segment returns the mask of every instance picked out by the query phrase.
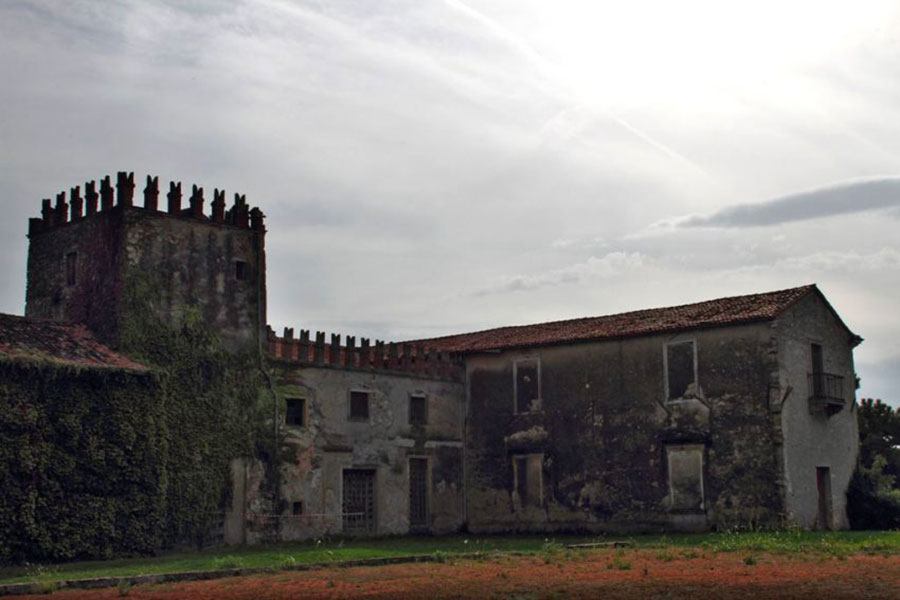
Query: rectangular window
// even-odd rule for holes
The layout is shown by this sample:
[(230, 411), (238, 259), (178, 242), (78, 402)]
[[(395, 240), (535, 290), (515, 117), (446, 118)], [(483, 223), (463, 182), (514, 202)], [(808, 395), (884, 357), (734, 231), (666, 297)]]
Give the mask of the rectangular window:
[(75, 285), (77, 272), (77, 252), (71, 252), (66, 254), (66, 261), (65, 265), (66, 269), (66, 281), (69, 286)]
[(513, 488), (519, 508), (533, 505), (538, 506), (542, 505), (543, 499), (543, 489), (542, 485), (543, 473), (543, 454), (526, 454), (522, 455), (513, 455), (512, 459), (513, 477)]
[(824, 398), (826, 389), (824, 373), (824, 367), (823, 350), (821, 344), (811, 343), (812, 395), (815, 398)]
[(304, 507), (302, 501), (295, 501), (292, 505), (292, 512), (293, 516), (302, 516)]
[(368, 421), (369, 417), (369, 392), (365, 391), (350, 391), (350, 407), (349, 416), (350, 420)]
[(410, 457), (409, 462), (409, 488), (410, 528), (414, 530), (420, 530), (427, 527), (428, 523), (428, 459), (423, 457)]
[(692, 444), (694, 445), (671, 445), (666, 447), (668, 463), (668, 472), (671, 506), (673, 510), (702, 510), (704, 506), (703, 465), (703, 445)]
[(306, 412), (305, 399), (299, 398), (301, 399), (286, 399), (285, 424), (289, 426), (297, 426), (302, 427), (306, 425)]
[(539, 359), (533, 358), (514, 361), (514, 393), (515, 397), (514, 412), (518, 414), (539, 411), (541, 407), (540, 384), (540, 364)]
[(414, 425), (427, 425), (427, 408), (426, 397), (423, 395), (411, 395), (409, 398), (409, 424)]
[(666, 344), (665, 349), (665, 360), (667, 391), (667, 398), (671, 400), (696, 396), (696, 378), (695, 345), (693, 341)]
[(247, 262), (240, 260), (236, 260), (234, 264), (235, 269), (234, 271), (236, 281), (245, 281), (247, 277)]

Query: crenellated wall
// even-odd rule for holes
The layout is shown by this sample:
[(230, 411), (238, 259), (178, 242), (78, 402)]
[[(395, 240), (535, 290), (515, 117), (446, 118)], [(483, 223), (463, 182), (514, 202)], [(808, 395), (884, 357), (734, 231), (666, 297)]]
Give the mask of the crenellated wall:
[(378, 339), (373, 346), (369, 338), (361, 338), (357, 346), (355, 336), (345, 336), (345, 345), (341, 344), (341, 334), (331, 334), (330, 342), (326, 344), (326, 332), (317, 331), (314, 340), (310, 339), (310, 331), (301, 329), (299, 338), (294, 338), (294, 329), (285, 327), (281, 338), (269, 327), (267, 348), (270, 358), (310, 366), (331, 366), (343, 368), (416, 374), (418, 376), (459, 381), (464, 378), (464, 365), (460, 356), (446, 352), (440, 352), (422, 345), (387, 343)]
[(188, 309), (197, 309), (231, 349), (257, 347), (263, 339), (265, 318), (265, 285), (264, 214), (257, 208), (249, 208), (244, 195), (235, 194), (233, 203), (226, 211), (224, 191), (215, 189), (208, 213), (205, 209), (204, 189), (194, 184), (184, 207), (181, 182), (170, 182), (167, 196), (167, 211), (160, 210), (158, 177), (147, 176), (143, 194), (143, 206), (136, 206), (134, 173), (118, 172), (114, 185), (110, 177), (86, 183), (83, 198), (80, 185), (57, 194), (55, 203), (44, 199), (40, 218), (29, 219), (29, 247), (26, 315), (88, 325), (104, 342), (116, 346), (123, 342), (123, 323), (147, 310), (172, 326), (179, 323)]

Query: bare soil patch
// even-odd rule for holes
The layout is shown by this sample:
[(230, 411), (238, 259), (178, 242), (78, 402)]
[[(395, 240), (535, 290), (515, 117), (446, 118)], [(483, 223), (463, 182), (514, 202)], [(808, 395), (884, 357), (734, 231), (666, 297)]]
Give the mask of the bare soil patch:
[(900, 599), (900, 556), (860, 555), (837, 557), (821, 554), (782, 554), (712, 553), (687, 549), (654, 550), (645, 549), (562, 553), (522, 557), (499, 556), (482, 560), (463, 560), (441, 563), (407, 564), (373, 567), (336, 568), (137, 587), (125, 589), (59, 590), (52, 595), (61, 600), (106, 598), (171, 599), (180, 598), (248, 600), (294, 598), (601, 598), (674, 598), (744, 600), (751, 598), (808, 599), (813, 598)]

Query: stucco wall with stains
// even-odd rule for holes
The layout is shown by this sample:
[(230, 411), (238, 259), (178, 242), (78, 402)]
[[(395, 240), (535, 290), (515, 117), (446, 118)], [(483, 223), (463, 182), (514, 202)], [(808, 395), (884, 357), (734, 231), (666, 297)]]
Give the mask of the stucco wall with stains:
[[(374, 470), (375, 522), (371, 535), (405, 534), (410, 532), (410, 458), (427, 459), (427, 521), (417, 531), (436, 533), (456, 532), (464, 523), (463, 446), (464, 387), (461, 382), (328, 366), (302, 366), (275, 362), (275, 390), (279, 399), (282, 449), (278, 501), (274, 510), (277, 516), (277, 540), (299, 540), (328, 535), (345, 534), (343, 497), (344, 471), (348, 469)], [(257, 512), (268, 512), (263, 481), (258, 477), (254, 484), (236, 483), (235, 492), (246, 493), (248, 507), (259, 497)], [(350, 415), (350, 394), (355, 391), (368, 394), (368, 418), (353, 420)], [(426, 424), (410, 424), (410, 396), (425, 397)], [(287, 401), (303, 402), (302, 425), (285, 425), (284, 418)], [(269, 535), (263, 527), (251, 527), (247, 536), (250, 543)], [(234, 505), (232, 513), (248, 509)], [(249, 520), (264, 520), (251, 514)]]
[[(468, 508), (470, 528), (474, 531), (559, 530), (633, 531), (640, 530), (690, 529), (778, 522), (783, 511), (778, 459), (780, 444), (775, 416), (768, 408), (768, 392), (772, 375), (776, 371), (773, 333), (770, 322), (611, 341), (543, 347), (466, 357), (470, 408), (467, 437)], [(680, 397), (669, 399), (666, 367), (667, 345), (693, 341), (695, 378)], [(522, 412), (514, 404), (516, 361), (539, 360), (540, 400), (534, 410)], [(671, 461), (672, 451), (695, 449), (685, 460)], [(686, 490), (691, 486), (703, 499), (693, 504)], [(528, 491), (535, 490), (534, 476), (539, 473), (541, 494)], [(680, 473), (701, 464), (702, 473)]]
[[(848, 528), (846, 513), (846, 490), (855, 467), (858, 453), (858, 436), (855, 394), (855, 374), (852, 352), (854, 342), (849, 331), (842, 325), (818, 294), (811, 294), (778, 318), (777, 325), (779, 365), (778, 383), (782, 407), (780, 417), (785, 442), (783, 449), (786, 509), (790, 522), (805, 528), (821, 527)], [(840, 394), (845, 401), (844, 406), (835, 412), (810, 399), (813, 394), (809, 377), (813, 369), (812, 344), (821, 346), (824, 373), (842, 378)], [(831, 512), (825, 523), (819, 523), (819, 485), (828, 496), (824, 509)], [(828, 469), (827, 473), (817, 476), (817, 469)], [(818, 482), (820, 476), (827, 476), (828, 482)]]

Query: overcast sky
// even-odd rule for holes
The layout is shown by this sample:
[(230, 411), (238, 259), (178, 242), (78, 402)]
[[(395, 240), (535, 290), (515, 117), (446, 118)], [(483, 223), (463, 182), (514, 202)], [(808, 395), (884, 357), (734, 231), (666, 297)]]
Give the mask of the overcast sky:
[(855, 354), (864, 396), (900, 402), (900, 4), (891, 1), (640, 1), (590, 2), (522, 0), (277, 0), (170, 2), (2, 1), (0, 10), (0, 195), (3, 199), (0, 312), (23, 313), (27, 218), (39, 215), (40, 199), (119, 170), (158, 175), (163, 188), (172, 180), (242, 193), (268, 215), (269, 321), (279, 331), (285, 325), (388, 339), (408, 339), (506, 325), (604, 314), (817, 283), (851, 328), (866, 339)]

